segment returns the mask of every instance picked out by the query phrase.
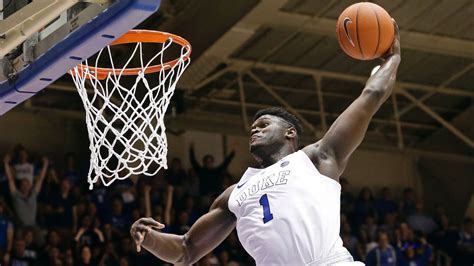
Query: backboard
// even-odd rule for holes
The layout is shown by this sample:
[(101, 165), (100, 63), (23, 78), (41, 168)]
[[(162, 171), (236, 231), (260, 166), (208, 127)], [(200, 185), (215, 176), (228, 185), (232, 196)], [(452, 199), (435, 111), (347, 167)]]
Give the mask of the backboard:
[(102, 48), (136, 26), (159, 9), (160, 0), (38, 0), (30, 2), (25, 0), (11, 1), (0, 0), (0, 116), (17, 105), (28, 99), (63, 75), (70, 69), (97, 52)]

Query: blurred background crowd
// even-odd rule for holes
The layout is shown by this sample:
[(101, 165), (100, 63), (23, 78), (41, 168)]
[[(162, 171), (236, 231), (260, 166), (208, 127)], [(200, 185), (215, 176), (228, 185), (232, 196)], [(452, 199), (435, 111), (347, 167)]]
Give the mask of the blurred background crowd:
[[(235, 155), (233, 151), (221, 162), (215, 162), (212, 154), (197, 159), (192, 145), (189, 150), (189, 158), (174, 158), (169, 164), (169, 169), (163, 170), (155, 177), (136, 176), (122, 181), (114, 182), (110, 187), (104, 187), (99, 181), (93, 190), (89, 190), (86, 180), (89, 158), (77, 158), (74, 153), (66, 154), (62, 162), (52, 162), (47, 158), (18, 144), (9, 153), (4, 154), (0, 175), (0, 264), (17, 266), (44, 265), (167, 265), (145, 250), (138, 253), (129, 234), (130, 225), (141, 217), (151, 217), (165, 224), (164, 232), (184, 234), (200, 216), (207, 212), (214, 198), (229, 186), (238, 181), (238, 177), (231, 176), (226, 170)], [(341, 178), (342, 193), (341, 198), (341, 236), (344, 244), (356, 260), (363, 261), (368, 265), (474, 265), (474, 227), (472, 219), (467, 217), (461, 222), (453, 223), (445, 213), (450, 203), (441, 201), (434, 211), (429, 213), (424, 210), (423, 202), (418, 201), (412, 188), (396, 191), (389, 187), (378, 189), (364, 187), (357, 194), (349, 185), (350, 179)], [(243, 249), (234, 230), (220, 246), (199, 261), (197, 265), (253, 265), (254, 261)], [(192, 168), (184, 169), (182, 160), (190, 160)]]

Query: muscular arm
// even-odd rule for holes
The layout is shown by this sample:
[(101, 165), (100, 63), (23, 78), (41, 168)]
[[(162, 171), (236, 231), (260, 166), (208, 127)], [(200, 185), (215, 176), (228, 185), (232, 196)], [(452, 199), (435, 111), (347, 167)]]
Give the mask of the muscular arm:
[(212, 205), (209, 212), (197, 220), (196, 222), (185, 235), (166, 234), (151, 229), (146, 235), (142, 243), (143, 247), (159, 258), (168, 262), (178, 264), (191, 264), (197, 261), (216, 247), (228, 236), (235, 227), (236, 217), (229, 211), (227, 203), (234, 186), (231, 186), (218, 197)]
[(375, 74), (369, 78), (361, 94), (335, 121), (321, 140), (308, 146), (303, 149), (306, 153), (318, 167), (321, 173), (337, 180), (344, 170), (350, 156), (361, 143), (365, 135), (371, 119), (383, 103), (388, 99), (392, 92), (395, 84), (397, 69), (401, 60), (398, 30), (396, 30), (396, 38), (393, 45), (393, 52)]

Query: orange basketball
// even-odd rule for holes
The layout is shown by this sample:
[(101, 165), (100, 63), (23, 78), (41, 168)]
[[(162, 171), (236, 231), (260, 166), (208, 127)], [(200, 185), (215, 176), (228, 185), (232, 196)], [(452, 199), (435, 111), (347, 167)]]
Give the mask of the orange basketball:
[(394, 39), (394, 25), (390, 15), (381, 7), (373, 3), (367, 2), (362, 2), (351, 5), (343, 11), (339, 17), (336, 30), (339, 43), (344, 52), (353, 58), (361, 60), (369, 60), (377, 58), (384, 54), (391, 46)]

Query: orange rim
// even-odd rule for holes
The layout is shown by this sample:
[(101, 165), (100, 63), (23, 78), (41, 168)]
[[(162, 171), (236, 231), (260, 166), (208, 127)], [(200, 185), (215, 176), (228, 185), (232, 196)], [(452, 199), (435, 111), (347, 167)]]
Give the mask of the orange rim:
[[(110, 44), (110, 46), (131, 43), (165, 43), (171, 37), (172, 42), (186, 48), (186, 52), (183, 56), (183, 60), (187, 60), (190, 56), (192, 51), (190, 43), (182, 37), (169, 33), (159, 31), (147, 30), (131, 30)], [(90, 67), (79, 63), (78, 67), (81, 76), (83, 74), (85, 69), (89, 69), (89, 72), (96, 74), (96, 77), (101, 80), (106, 79), (110, 72), (117, 75), (124, 75), (128, 76), (133, 75), (137, 75), (144, 69), (140, 68), (112, 69), (110, 68)], [(163, 69), (165, 70), (173, 68), (180, 60), (180, 58), (161, 64), (147, 67), (144, 72), (146, 74), (159, 72)]]

